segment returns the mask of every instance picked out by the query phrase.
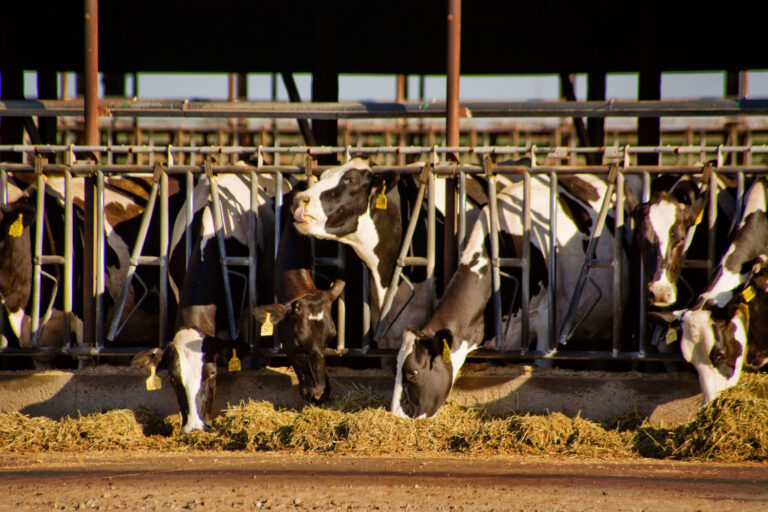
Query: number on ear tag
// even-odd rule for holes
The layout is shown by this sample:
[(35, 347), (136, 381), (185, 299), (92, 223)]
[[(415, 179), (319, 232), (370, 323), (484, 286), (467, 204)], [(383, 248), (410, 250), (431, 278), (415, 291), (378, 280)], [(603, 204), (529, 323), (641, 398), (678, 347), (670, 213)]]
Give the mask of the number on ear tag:
[(446, 340), (444, 338), (443, 343), (442, 359), (445, 364), (450, 364), (451, 362), (451, 353), (450, 348)]
[(261, 336), (269, 336), (273, 335), (274, 331), (274, 327), (270, 320), (270, 313), (267, 311), (265, 320), (261, 327)]
[(383, 185), (382, 189), (379, 195), (377, 196), (375, 205), (376, 209), (382, 209), (386, 210), (387, 208), (387, 198), (385, 194), (386, 190), (386, 185)]
[(146, 381), (146, 389), (149, 391), (154, 391), (162, 389), (162, 382), (160, 378), (156, 374), (156, 369), (153, 365), (150, 369), (150, 375)]
[(671, 328), (667, 330), (667, 331), (665, 339), (665, 343), (668, 345), (674, 343), (678, 340), (677, 330), (673, 328)]
[(20, 237), (23, 232), (23, 214), (19, 214), (18, 218), (12, 223), (9, 229), (9, 235), (13, 237)]
[(750, 286), (749, 286), (743, 290), (742, 295), (743, 299), (748, 303), (752, 301), (755, 297), (756, 295), (756, 291), (754, 287)]
[(228, 363), (228, 370), (233, 373), (241, 371), (241, 361), (237, 357), (236, 353), (236, 349), (233, 348), (233, 353), (231, 358)]

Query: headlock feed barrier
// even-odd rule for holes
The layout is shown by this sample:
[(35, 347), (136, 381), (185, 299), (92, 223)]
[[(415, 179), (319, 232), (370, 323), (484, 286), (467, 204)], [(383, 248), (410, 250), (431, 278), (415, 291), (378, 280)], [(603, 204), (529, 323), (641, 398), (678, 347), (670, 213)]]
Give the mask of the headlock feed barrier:
[[(623, 311), (620, 299), (613, 302), (612, 344), (596, 351), (557, 351), (558, 345), (566, 343), (580, 320), (572, 314), (581, 288), (589, 285), (589, 268), (613, 269), (613, 298), (631, 284), (622, 281), (622, 245), (617, 242), (613, 260), (596, 260), (592, 251), (609, 211), (613, 211), (614, 240), (625, 240), (624, 183), (629, 176), (642, 179), (642, 202), (649, 200), (651, 177), (658, 174), (701, 174), (708, 165), (715, 176), (728, 176), (736, 185), (737, 212), (740, 208), (747, 176), (767, 174), (768, 168), (760, 155), (768, 155), (768, 146), (683, 146), (590, 148), (518, 146), (480, 147), (264, 147), (226, 146), (206, 147), (146, 146), (0, 146), (0, 152), (24, 153), (27, 163), (0, 163), (1, 202), (8, 203), (9, 177), (29, 176), (24, 182), (36, 184), (36, 218), (33, 242), (33, 279), (29, 347), (0, 347), (0, 356), (27, 355), (57, 355), (86, 356), (135, 354), (147, 346), (114, 346), (111, 342), (145, 298), (138, 298), (131, 309), (125, 308), (129, 286), (138, 277), (137, 268), (142, 265), (157, 266), (157, 344), (163, 346), (169, 339), (168, 273), (169, 229), (174, 220), (169, 215), (169, 176), (179, 177), (186, 186), (186, 210), (178, 214), (191, 220), (194, 210), (193, 185), (202, 174), (208, 176), (221, 268), (221, 286), (229, 291), (231, 278), (246, 280), (248, 312), (257, 304), (273, 303), (272, 297), (257, 297), (256, 215), (250, 215), (249, 257), (228, 257), (226, 253), (217, 176), (234, 173), (251, 178), (251, 211), (256, 204), (258, 176), (267, 175), (274, 179), (274, 219), (281, 219), (284, 178), (294, 182), (317, 175), (330, 166), (315, 165), (314, 157), (333, 154), (342, 161), (350, 159), (352, 153), (375, 159), (390, 155), (404, 155), (425, 165), (377, 166), (373, 171), (414, 175), (419, 191), (411, 220), (416, 218), (426, 197), (428, 239), (426, 255), (413, 255), (409, 248), (416, 220), (406, 229), (393, 281), (401, 279), (403, 266), (424, 265), (428, 279), (434, 279), (436, 245), (435, 217), (438, 206), (436, 182), (446, 177), (458, 177), (459, 189), (458, 251), (467, 232), (467, 178), (471, 175), (486, 178), (491, 218), (499, 216), (495, 185), (498, 180), (523, 181), (523, 253), (517, 258), (499, 257), (497, 222), (491, 222), (490, 252), (492, 267), (494, 322), (497, 341), (504, 329), (500, 298), (501, 272), (508, 267), (521, 268), (521, 282), (513, 285), (521, 297), (522, 340), (528, 340), (528, 320), (532, 210), (530, 199), (531, 181), (545, 175), (550, 184), (549, 217), (555, 218), (558, 207), (558, 178), (579, 173), (602, 175), (609, 183), (589, 244), (572, 303), (560, 332), (555, 329), (557, 251), (548, 249), (549, 342), (547, 351), (527, 350), (527, 342), (517, 351), (478, 350), (472, 356), (513, 358), (669, 360), (680, 356), (650, 352), (644, 319), (646, 302), (641, 288), (637, 311)], [(86, 176), (96, 177), (97, 190), (95, 296), (105, 296), (105, 190), (111, 177), (141, 177), (151, 182), (136, 239), (126, 241), (130, 249), (130, 262), (121, 291), (114, 298), (116, 312), (107, 326), (102, 303), (97, 301), (97, 346), (85, 347), (72, 337), (68, 327), (61, 347), (40, 346), (37, 338), (49, 317), (57, 287), (62, 289), (64, 321), (72, 323), (75, 286), (73, 275), (74, 206), (77, 183)], [(390, 319), (386, 314), (393, 297), (387, 297), (377, 333), (371, 333), (367, 274), (364, 269), (362, 297), (340, 296), (337, 313), (337, 344), (328, 355), (391, 357), (394, 351), (376, 349), (374, 343)], [(64, 256), (43, 254), (44, 202), (54, 200), (43, 192), (59, 182), (64, 214)], [(715, 228), (718, 186), (708, 188), (707, 224), (709, 228), (706, 259), (686, 260), (684, 266), (712, 270), (717, 263)], [(93, 152), (113, 163), (130, 154), (153, 155), (154, 165), (120, 164), (99, 164), (76, 158)], [(361, 332), (347, 332), (345, 314), (348, 300), (363, 302)], [(630, 350), (622, 349), (622, 320), (633, 314), (638, 320), (637, 344)], [(240, 329), (237, 319), (243, 305), (227, 293), (227, 329), (236, 336)], [(159, 224), (159, 254), (146, 255), (144, 246), (152, 222)], [(339, 248), (336, 257), (316, 257), (316, 266), (345, 267), (344, 251)], [(603, 165), (559, 165), (589, 154), (600, 154)], [(637, 165), (637, 155), (656, 154), (664, 165)], [(273, 347), (253, 347), (254, 353), (277, 355), (281, 351), (275, 336)], [(50, 301), (44, 304), (41, 291), (44, 278), (54, 283)], [(63, 267), (63, 283), (42, 269), (50, 264)], [(504, 162), (505, 158), (524, 155), (530, 159), (530, 166)], [(251, 156), (250, 164), (221, 164), (215, 160), (234, 160), (243, 155)], [(725, 164), (745, 155), (753, 155), (750, 165)], [(188, 261), (192, 248), (192, 236), (188, 222), (185, 252)], [(280, 236), (280, 223), (274, 223), (275, 257)], [(549, 223), (549, 241), (556, 240), (556, 222)], [(277, 154), (292, 165), (270, 165)], [(688, 165), (689, 154), (708, 164)], [(685, 158), (686, 165), (669, 164), (673, 158)], [(448, 155), (459, 155), (459, 163), (448, 163)], [(253, 318), (247, 341), (253, 345)], [(183, 154), (187, 165), (173, 164)]]

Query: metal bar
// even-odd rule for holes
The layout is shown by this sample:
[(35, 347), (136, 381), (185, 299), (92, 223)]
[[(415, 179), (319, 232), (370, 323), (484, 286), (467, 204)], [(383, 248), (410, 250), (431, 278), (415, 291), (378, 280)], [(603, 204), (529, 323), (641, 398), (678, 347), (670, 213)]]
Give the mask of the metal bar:
[(41, 258), (43, 251), (43, 229), (45, 221), (45, 209), (44, 205), (45, 199), (45, 185), (44, 176), (42, 173), (42, 155), (36, 155), (35, 160), (37, 194), (36, 195), (36, 223), (35, 228), (33, 278), (31, 324), (31, 335), (30, 342), (31, 346), (36, 346), (39, 340), (40, 328), (41, 284), (41, 275), (42, 265)]
[(490, 155), (486, 155), (483, 160), (489, 201), (488, 204), (489, 209), (488, 220), (489, 224), (492, 279), (492, 292), (496, 346), (501, 349), (503, 338), (502, 309), (500, 289), (499, 254), (499, 247), (498, 234), (499, 230), (498, 207), (495, 181), (492, 168), (492, 159)]
[[(642, 260), (640, 261), (639, 267), (639, 291), (638, 302), (639, 306), (638, 317), (638, 326), (639, 352), (644, 355), (648, 353), (648, 343), (646, 331), (647, 288), (644, 284), (646, 281), (645, 271)], [(651, 178), (650, 173), (646, 172), (642, 174), (643, 184), (643, 190), (641, 200), (642, 204), (650, 201), (651, 187)], [(623, 170), (627, 171), (627, 164)], [(629, 160), (627, 156), (625, 163)]]
[(110, 327), (107, 333), (107, 340), (113, 341), (118, 333), (118, 329), (128, 297), (131, 287), (133, 279), (139, 264), (139, 258), (143, 250), (157, 198), (160, 181), (160, 176), (162, 173), (162, 164), (155, 164), (155, 173), (152, 186), (145, 209), (143, 213), (139, 229), (134, 243), (129, 265), (118, 302), (115, 309)]
[[(523, 224), (522, 257), (521, 302), (521, 348), (524, 353), (527, 349), (530, 338), (529, 307), (530, 309), (530, 271), (531, 231), (531, 174), (527, 170), (523, 175), (524, 190), (523, 203)], [(532, 167), (536, 166), (535, 158), (532, 158)]]
[(210, 159), (206, 158), (204, 165), (205, 172), (208, 179), (212, 213), (216, 232), (216, 236), (219, 252), (219, 258), (227, 312), (227, 316), (230, 338), (235, 339), (239, 336), (235, 320), (234, 308), (231, 293), (231, 289), (226, 262), (226, 253), (222, 213), (217, 183), (212, 171)]
[[(169, 266), (169, 244), (170, 232), (169, 191), (168, 177), (161, 167), (160, 184), (160, 238), (159, 257), (160, 261), (159, 276), (159, 298), (160, 304), (159, 309), (158, 342), (158, 346), (163, 347), (168, 330), (168, 322), (169, 310), (168, 306)], [(173, 165), (173, 156), (169, 148), (168, 155), (168, 164)]]
[[(275, 174), (275, 193), (274, 208), (275, 212), (274, 245), (274, 253), (272, 256), (273, 261), (276, 260), (281, 237), (281, 225), (283, 202), (283, 178), (282, 173), (279, 172)], [(276, 333), (273, 337), (273, 352), (279, 352), (280, 348), (280, 342)], [(263, 161), (260, 155), (259, 160), (259, 165), (263, 165)], [(273, 301), (278, 302), (277, 296), (273, 296)]]
[[(346, 290), (343, 290), (337, 301), (337, 349), (342, 350), (346, 347)], [(337, 244), (337, 250), (338, 268), (342, 275), (346, 275), (346, 265), (345, 248), (344, 244)]]
[(614, 249), (613, 282), (613, 298), (612, 302), (613, 312), (613, 338), (612, 336), (613, 347), (612, 351), (617, 357), (621, 350), (621, 336), (623, 313), (623, 303), (621, 299), (624, 246), (623, 242), (624, 218), (624, 177), (622, 173), (618, 173), (616, 180), (616, 198), (615, 202)]
[(105, 289), (105, 251), (104, 198), (104, 173), (97, 169), (96, 178), (97, 193), (96, 196), (96, 227), (95, 231), (96, 251), (95, 270), (96, 274), (95, 279), (96, 286), (95, 307), (95, 342), (96, 346), (103, 346), (104, 340), (104, 321), (103, 300)]
[[(67, 338), (71, 339), (73, 316), (74, 274), (74, 208), (72, 178), (72, 174), (69, 167), (64, 170), (65, 184), (65, 214), (64, 223), (65, 227), (64, 240), (64, 254), (65, 260), (64, 264), (63, 309), (65, 316), (65, 329)], [(68, 153), (67, 163), (70, 164), (74, 163), (74, 153)]]
[(597, 221), (593, 227), (587, 248), (583, 265), (578, 279), (564, 320), (559, 339), (559, 344), (566, 344), (573, 333), (569, 332), (571, 328), (575, 315), (576, 309), (580, 300), (581, 296), (598, 242), (604, 226), (610, 204), (611, 197), (614, 191), (616, 178), (618, 171), (618, 165), (611, 166), (607, 182), (606, 191)]
[(549, 338), (548, 343), (549, 351), (554, 351), (557, 347), (556, 329), (557, 321), (557, 305), (556, 301), (557, 289), (557, 228), (558, 206), (558, 175), (554, 172), (550, 172), (550, 221), (549, 232), (550, 244), (548, 256), (548, 293), (547, 297), (549, 317), (548, 322)]
[[(435, 178), (434, 173), (430, 173), (428, 177), (427, 218), (427, 252), (425, 266), (426, 264), (426, 278), (429, 283), (431, 301), (430, 308), (430, 315), (433, 310), (434, 312), (436, 297), (435, 268), (436, 256), (436, 201)], [(443, 286), (448, 286), (446, 282)]]
[(186, 215), (185, 232), (185, 271), (188, 267), (192, 251), (192, 224), (194, 216), (194, 210), (195, 206), (194, 201), (194, 176), (192, 172), (188, 171), (185, 173), (186, 183), (186, 192), (185, 211)]
[(361, 283), (363, 308), (362, 309), (362, 348), (364, 352), (370, 350), (372, 337), (371, 324), (370, 284), (369, 282), (370, 274), (367, 266), (362, 264)]
[(467, 206), (466, 197), (467, 199), (466, 190), (466, 174), (462, 169), (459, 173), (459, 193), (458, 224), (458, 232), (457, 236), (458, 240), (458, 248), (459, 259), (464, 249), (466, 234), (466, 210)]
[[(446, 118), (447, 102), (422, 102), (418, 101), (394, 102), (307, 102), (297, 103), (275, 102), (240, 102), (181, 100), (138, 100), (129, 102), (122, 99), (102, 99), (97, 102), (102, 117), (188, 117), (209, 118), (233, 117), (237, 118), (338, 119), (417, 118)], [(558, 101), (502, 102), (474, 101), (461, 103), (458, 110), (461, 117), (481, 118), (486, 117), (587, 117), (594, 118), (617, 117), (669, 117), (768, 116), (768, 98), (744, 98), (738, 99), (716, 98), (690, 100), (621, 100), (564, 102)], [(83, 117), (83, 100), (1, 100), (0, 105), (0, 117), (25, 117), (29, 116), (48, 117)]]
[[(258, 289), (257, 285), (258, 269), (258, 242), (259, 230), (257, 213), (259, 205), (258, 198), (258, 176), (256, 172), (250, 172), (250, 201), (249, 232), (250, 234), (248, 246), (249, 252), (248, 262), (249, 266), (248, 283), (249, 297), (249, 305), (247, 314), (249, 339), (245, 340), (250, 346), (254, 346), (256, 322), (251, 313), (258, 303)], [(274, 220), (276, 224), (280, 222), (279, 217)]]

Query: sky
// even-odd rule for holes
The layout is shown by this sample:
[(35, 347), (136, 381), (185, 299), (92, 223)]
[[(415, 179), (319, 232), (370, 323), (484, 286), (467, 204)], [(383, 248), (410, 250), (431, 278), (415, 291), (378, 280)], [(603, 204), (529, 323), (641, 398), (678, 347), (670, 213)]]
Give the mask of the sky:
[[(226, 100), (228, 96), (228, 78), (225, 74), (139, 73), (137, 92), (131, 78), (126, 79), (126, 91), (143, 99), (195, 99)], [(537, 75), (533, 76), (465, 76), (460, 79), (461, 100), (497, 100), (501, 101), (554, 100), (559, 97), (559, 78), (555, 75)], [(723, 97), (724, 92), (725, 72), (702, 72), (698, 73), (666, 73), (662, 75), (661, 94), (663, 99)], [(395, 77), (391, 75), (341, 75), (339, 82), (339, 101), (365, 100), (392, 101), (395, 94)], [(637, 99), (637, 73), (608, 74), (606, 84), (607, 99)], [(248, 100), (271, 100), (271, 74), (248, 74)], [(748, 97), (768, 97), (768, 71), (753, 71), (748, 74)], [(425, 100), (445, 100), (445, 76), (427, 76), (425, 80)], [(296, 74), (295, 79), (301, 99), (310, 99), (311, 74)], [(37, 97), (35, 72), (26, 72), (25, 77), (25, 97), (32, 99)], [(586, 75), (578, 74), (575, 80), (575, 91), (578, 99), (586, 99)], [(415, 76), (409, 76), (409, 99), (418, 99), (419, 79)], [(287, 94), (280, 79), (278, 85), (278, 100), (287, 101)], [(74, 78), (68, 79), (68, 97), (74, 96)]]

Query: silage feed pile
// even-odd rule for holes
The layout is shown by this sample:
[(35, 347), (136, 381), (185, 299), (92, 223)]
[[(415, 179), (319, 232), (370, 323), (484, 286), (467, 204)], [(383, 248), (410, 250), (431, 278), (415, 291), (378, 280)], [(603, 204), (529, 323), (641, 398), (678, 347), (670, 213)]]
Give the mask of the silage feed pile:
[(361, 455), (448, 454), (570, 456), (599, 457), (646, 457), (691, 460), (744, 461), (768, 461), (768, 375), (744, 374), (740, 386), (726, 392), (712, 404), (701, 409), (693, 421), (674, 428), (660, 428), (646, 425), (638, 414), (630, 412), (603, 424), (557, 413), (493, 415), (483, 411), (446, 404), (433, 419), (414, 420), (397, 418), (387, 412), (383, 398), (366, 389), (361, 389), (338, 398), (322, 408), (308, 406), (300, 410), (283, 409), (266, 402), (250, 402), (226, 409), (213, 421), (214, 432), (180, 435), (180, 419), (178, 415), (163, 418), (146, 411), (119, 410), (56, 421), (50, 419), (14, 414), (0, 414), (0, 453), (17, 452), (107, 450), (201, 450), (286, 451)]

